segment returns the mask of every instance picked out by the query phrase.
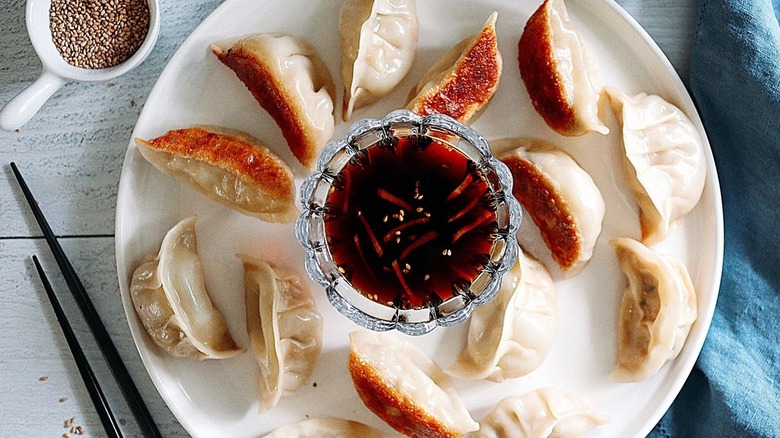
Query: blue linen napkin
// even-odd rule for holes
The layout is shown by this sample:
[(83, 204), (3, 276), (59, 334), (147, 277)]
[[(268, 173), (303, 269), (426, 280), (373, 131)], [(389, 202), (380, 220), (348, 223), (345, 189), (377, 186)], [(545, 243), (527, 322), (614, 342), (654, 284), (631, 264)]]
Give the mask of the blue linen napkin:
[(677, 399), (649, 436), (654, 437), (780, 437), (780, 24), (780, 0), (703, 0), (691, 57), (690, 86), (711, 142), (722, 189), (725, 224), (725, 253), (722, 283), (712, 324), (697, 364)]

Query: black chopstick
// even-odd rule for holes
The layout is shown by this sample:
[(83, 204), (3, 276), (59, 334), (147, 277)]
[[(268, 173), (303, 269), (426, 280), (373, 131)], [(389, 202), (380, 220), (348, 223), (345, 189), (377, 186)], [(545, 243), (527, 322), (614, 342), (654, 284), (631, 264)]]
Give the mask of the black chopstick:
[(109, 437), (116, 438), (123, 438), (122, 433), (105, 396), (85, 356), (44, 271), (37, 257), (33, 256), (32, 258), (45, 290), (78, 368), (80, 374), (86, 386), (93, 403), (100, 417), (103, 426)]
[(12, 161), (10, 166), (39, 225), (72, 294), (91, 330), (99, 347), (111, 370), (139, 426), (145, 437), (162, 437), (153, 419), (105, 327), (84, 287), (61, 247), (17, 167)]

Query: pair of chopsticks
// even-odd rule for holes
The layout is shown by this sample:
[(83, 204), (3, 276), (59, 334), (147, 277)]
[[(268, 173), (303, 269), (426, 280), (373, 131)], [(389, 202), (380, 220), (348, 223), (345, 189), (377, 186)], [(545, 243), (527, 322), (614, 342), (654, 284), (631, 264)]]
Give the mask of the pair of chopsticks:
[[(145, 437), (158, 437), (162, 436), (121, 358), (84, 287), (61, 247), (16, 165), (12, 162), (10, 166), (37, 221), (72, 294), (80, 309), (108, 365), (142, 432)], [(78, 367), (79, 371), (102, 422), (104, 428), (109, 437), (123, 437), (121, 429), (108, 404), (104, 394), (71, 328), (47, 277), (36, 256), (32, 256), (34, 263)]]

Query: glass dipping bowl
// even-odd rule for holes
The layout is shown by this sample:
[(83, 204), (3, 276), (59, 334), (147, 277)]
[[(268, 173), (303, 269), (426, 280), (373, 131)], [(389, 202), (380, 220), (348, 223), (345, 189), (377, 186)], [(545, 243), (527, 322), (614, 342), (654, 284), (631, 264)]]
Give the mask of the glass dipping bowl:
[[(514, 236), (522, 221), (522, 210), (512, 194), (512, 179), (507, 167), (493, 156), (486, 140), (473, 129), (447, 116), (438, 114), (423, 117), (406, 110), (395, 110), (382, 119), (366, 119), (355, 122), (349, 129), (346, 138), (329, 143), (320, 154), (316, 169), (304, 182), (301, 189), (301, 203), (304, 210), (296, 223), (296, 236), (305, 249), (305, 267), (310, 277), (325, 288), (330, 303), (341, 313), (362, 327), (377, 331), (396, 329), (410, 335), (421, 335), (429, 332), (437, 326), (455, 326), (467, 320), (476, 306), (487, 303), (495, 297), (500, 287), (502, 275), (517, 261), (519, 247)], [(489, 201), (480, 203), (482, 209), (490, 212), (490, 233), (484, 240), (490, 248), (471, 280), (452, 283), (451, 296), (415, 305), (404, 305), (399, 299), (393, 302), (371, 299), (355, 287), (348, 278), (348, 271), (338, 266), (331, 250), (333, 240), (328, 236), (326, 223), (333, 215), (334, 205), (328, 201), (332, 193), (340, 188), (345, 177), (340, 174), (345, 167), (374, 148), (406, 138), (415, 141), (433, 141), (459, 152), (467, 158), (470, 167), (483, 176), (481, 183), (487, 187), (482, 196)], [(396, 259), (393, 264), (400, 282), (408, 291)], [(367, 259), (355, 237), (356, 247), (363, 261)], [(369, 236), (375, 244), (382, 239)], [(375, 256), (381, 257), (383, 253), (380, 249)], [(458, 237), (452, 237), (453, 246)]]

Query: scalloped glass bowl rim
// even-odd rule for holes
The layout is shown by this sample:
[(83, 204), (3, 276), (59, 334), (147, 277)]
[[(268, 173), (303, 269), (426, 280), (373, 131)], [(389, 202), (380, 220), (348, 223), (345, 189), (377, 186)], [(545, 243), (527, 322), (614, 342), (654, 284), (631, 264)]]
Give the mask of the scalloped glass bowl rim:
[[(408, 110), (395, 110), (382, 119), (363, 119), (352, 124), (344, 138), (330, 143), (323, 149), (314, 172), (303, 183), (301, 189), (302, 213), (296, 223), (295, 229), (297, 238), (305, 250), (305, 268), (311, 279), (325, 288), (329, 302), (342, 314), (360, 326), (377, 331), (396, 329), (410, 335), (423, 335), (438, 326), (452, 326), (461, 324), (469, 318), (475, 307), (489, 302), (497, 295), (503, 274), (517, 261), (519, 249), (515, 236), (522, 220), (522, 210), (512, 194), (512, 178), (507, 167), (493, 156), (487, 141), (475, 130), (448, 116), (439, 114), (420, 116)], [(369, 299), (355, 289), (338, 268), (330, 255), (324, 229), (325, 200), (333, 180), (353, 155), (390, 137), (405, 137), (418, 135), (431, 137), (445, 142), (468, 157), (485, 176), (496, 198), (496, 210), (499, 226), (488, 263), (471, 283), (459, 293), (437, 305), (424, 308), (402, 308), (386, 305)]]

